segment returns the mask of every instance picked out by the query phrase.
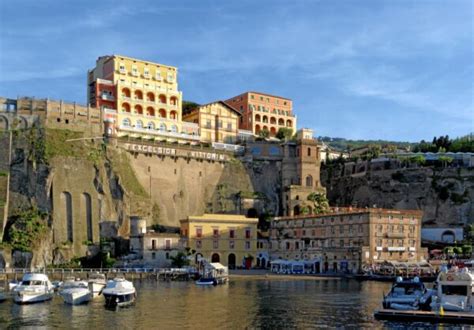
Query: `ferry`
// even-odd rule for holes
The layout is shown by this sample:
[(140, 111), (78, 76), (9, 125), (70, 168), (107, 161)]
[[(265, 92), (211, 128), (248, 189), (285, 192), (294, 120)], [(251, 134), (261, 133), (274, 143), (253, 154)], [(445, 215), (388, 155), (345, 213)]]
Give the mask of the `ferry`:
[(30, 274), (25, 274), (22, 280), (13, 290), (13, 300), (17, 303), (21, 304), (43, 302), (43, 301), (52, 300), (54, 292), (53, 285), (45, 274), (32, 273)]
[(436, 298), (432, 305), (433, 310), (441, 310), (445, 311), (464, 312), (474, 312), (474, 306), (473, 294), (474, 284), (474, 274), (470, 272), (468, 268), (459, 269), (458, 267), (453, 267), (449, 270), (443, 269), (438, 276), (436, 284)]
[(390, 291), (387, 295), (384, 295), (383, 302), (383, 308), (387, 309), (404, 310), (429, 310), (432, 299), (432, 291), (426, 288), (422, 281), (417, 277), (410, 279), (404, 279), (401, 277), (397, 277)]
[(130, 305), (134, 303), (136, 298), (136, 291), (134, 287), (132, 282), (126, 280), (120, 277), (113, 280), (109, 280), (106, 286), (102, 292), (105, 298), (105, 307), (121, 307)]

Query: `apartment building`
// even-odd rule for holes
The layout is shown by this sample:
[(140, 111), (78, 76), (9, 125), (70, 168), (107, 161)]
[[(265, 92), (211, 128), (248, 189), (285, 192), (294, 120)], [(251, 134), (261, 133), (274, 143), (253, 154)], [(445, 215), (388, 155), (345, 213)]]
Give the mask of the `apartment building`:
[(269, 131), (270, 136), (275, 136), (280, 128), (290, 128), (296, 133), (296, 124), (297, 118), (293, 113), (292, 100), (278, 96), (271, 95), (257, 92), (250, 91), (230, 98), (224, 102), (228, 104), (239, 111), (242, 115), (239, 125), (240, 129), (252, 131), (253, 134), (258, 134), (263, 130)]
[(179, 70), (174, 67), (127, 57), (118, 55), (100, 56), (96, 62), (96, 66), (88, 72), (88, 103), (104, 109), (109, 114), (108, 118), (112, 124), (108, 126), (110, 135), (139, 137), (161, 141), (185, 143), (199, 143), (199, 127), (195, 123), (182, 123), (182, 93), (178, 88), (177, 76)]
[(422, 261), (426, 254), (426, 249), (421, 249), (421, 227), (422, 211), (414, 210), (398, 210), (367, 208), (369, 209), (333, 208), (330, 213), (324, 214), (293, 217), (278, 217), (273, 219), (271, 223), (270, 253), (271, 259), (302, 260), (315, 262), (315, 269), (319, 272), (337, 271), (356, 272), (362, 267), (385, 261)]
[(190, 216), (186, 219), (180, 220), (181, 226), (181, 235), (184, 241), (184, 246), (195, 251), (195, 261), (198, 262), (200, 257), (212, 262), (219, 262), (231, 268), (242, 266), (249, 268), (254, 264), (257, 253), (257, 218), (247, 218), (241, 215), (217, 214), (205, 214), (201, 216)]

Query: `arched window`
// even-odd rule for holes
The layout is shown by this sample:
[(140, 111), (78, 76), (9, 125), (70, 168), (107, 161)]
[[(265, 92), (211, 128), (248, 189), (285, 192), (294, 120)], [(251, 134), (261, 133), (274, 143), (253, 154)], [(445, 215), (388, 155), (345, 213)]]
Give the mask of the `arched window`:
[(126, 127), (130, 127), (131, 125), (130, 119), (126, 118), (124, 118), (122, 122), (122, 125)]
[(258, 113), (255, 117), (255, 121), (258, 122), (262, 121), (261, 120), (261, 118), (259, 114)]
[(175, 120), (177, 120), (177, 112), (173, 110), (173, 111), (170, 112), (170, 119)]
[(307, 156), (310, 157), (311, 155), (311, 149), (309, 146), (307, 149)]
[(255, 128), (255, 133), (258, 134), (261, 130), (261, 129), (260, 125), (256, 125)]
[(171, 132), (176, 133), (178, 132), (178, 127), (176, 125), (172, 125), (171, 128)]
[(141, 128), (139, 129), (143, 128), (143, 122), (140, 120), (139, 119), (136, 123), (135, 127), (137, 128)]
[(130, 90), (127, 88), (123, 88), (122, 91), (122, 97), (125, 98), (130, 98), (131, 94)]
[(155, 116), (155, 111), (153, 107), (147, 107), (146, 111), (146, 115), (149, 116)]
[(270, 120), (270, 124), (271, 124), (275, 125), (276, 123), (276, 118), (275, 117), (271, 117)]
[(287, 120), (286, 125), (288, 127), (292, 127), (292, 121), (291, 120)]
[(280, 126), (284, 126), (284, 121), (281, 117), (279, 120), (278, 118), (278, 125)]
[(159, 102), (163, 104), (166, 104), (167, 102), (166, 96), (162, 94), (160, 94), (159, 97)]
[(263, 123), (268, 123), (268, 117), (267, 116), (263, 116)]
[(159, 130), (162, 131), (167, 131), (167, 126), (163, 123), (161, 123), (160, 126)]
[(127, 103), (123, 103), (122, 106), (122, 112), (125, 112), (130, 113), (130, 105)]
[(306, 186), (308, 187), (312, 187), (313, 185), (313, 179), (311, 175), (308, 175), (306, 178)]
[(155, 126), (153, 122), (149, 122), (147, 125), (147, 128), (153, 130), (155, 129)]
[(176, 102), (178, 102), (176, 97), (172, 96), (170, 99), (170, 103), (171, 105), (175, 105), (179, 104)]
[(142, 91), (138, 90), (135, 90), (134, 94), (134, 98), (140, 100), (144, 99), (143, 98), (143, 94)]
[(148, 92), (146, 95), (147, 101), (152, 102), (156, 101), (155, 100), (155, 96), (152, 92)]
[(164, 109), (160, 109), (159, 112), (159, 116), (162, 118), (166, 118), (166, 110)]
[(135, 114), (137, 114), (142, 115), (143, 113), (143, 109), (141, 105), (135, 105), (134, 110), (135, 108)]

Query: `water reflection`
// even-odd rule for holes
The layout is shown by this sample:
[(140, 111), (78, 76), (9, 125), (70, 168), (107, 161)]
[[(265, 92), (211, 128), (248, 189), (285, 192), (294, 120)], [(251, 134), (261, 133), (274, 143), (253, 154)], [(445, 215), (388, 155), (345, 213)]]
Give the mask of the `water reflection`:
[[(122, 328), (184, 328), (188, 329), (241, 328), (271, 328), (368, 327), (406, 327), (408, 324), (384, 323), (374, 320), (373, 315), (374, 310), (381, 307), (381, 299), (383, 291), (388, 292), (390, 283), (362, 282), (347, 280), (299, 280), (235, 278), (227, 285), (212, 287), (199, 287), (190, 282), (160, 282), (152, 281), (134, 282), (139, 296), (135, 306), (114, 311), (106, 310), (103, 305), (103, 298), (100, 297), (87, 305), (79, 306), (67, 306), (58, 295), (50, 302), (41, 304), (21, 306), (14, 304), (10, 301), (0, 304), (0, 322), (4, 325), (15, 328), (20, 327), (53, 327), (83, 329)], [(433, 326), (420, 324), (415, 326), (426, 327)]]

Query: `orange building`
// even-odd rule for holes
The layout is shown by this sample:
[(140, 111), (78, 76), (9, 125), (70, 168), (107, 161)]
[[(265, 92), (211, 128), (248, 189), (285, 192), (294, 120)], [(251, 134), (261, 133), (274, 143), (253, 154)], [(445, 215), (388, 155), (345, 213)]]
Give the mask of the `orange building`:
[(291, 128), (296, 133), (296, 117), (292, 111), (292, 102), (290, 99), (257, 92), (249, 91), (224, 101), (234, 108), (240, 111), (242, 115), (239, 125), (240, 129), (252, 131), (252, 133), (257, 134), (262, 130), (266, 130), (274, 137), (280, 128)]

